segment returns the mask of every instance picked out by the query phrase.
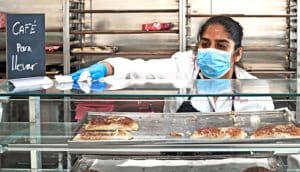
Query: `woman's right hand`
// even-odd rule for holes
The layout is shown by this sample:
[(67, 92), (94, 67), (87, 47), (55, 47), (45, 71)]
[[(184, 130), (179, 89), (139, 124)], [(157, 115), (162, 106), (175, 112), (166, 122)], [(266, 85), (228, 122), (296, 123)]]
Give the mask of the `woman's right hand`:
[(90, 66), (79, 70), (71, 74), (70, 74), (73, 80), (74, 81), (78, 81), (78, 80), (83, 72), (88, 71), (90, 74), (90, 76), (93, 81), (96, 80), (97, 80), (105, 76), (106, 76), (107, 72), (107, 68), (105, 64), (101, 63), (97, 63), (95, 64), (94, 64)]

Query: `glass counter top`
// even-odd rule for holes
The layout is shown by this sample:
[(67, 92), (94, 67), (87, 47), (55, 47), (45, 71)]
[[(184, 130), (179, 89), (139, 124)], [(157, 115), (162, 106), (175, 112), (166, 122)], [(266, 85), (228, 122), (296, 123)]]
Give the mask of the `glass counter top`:
[(188, 80), (187, 80), (116, 80), (109, 82), (104, 82), (98, 81), (90, 83), (85, 82), (75, 83), (58, 83), (53, 80), (53, 84), (49, 85), (35, 85), (32, 87), (15, 87), (6, 80), (0, 80), (0, 96), (63, 96), (80, 96), (115, 97), (162, 97), (167, 97), (206, 96), (284, 96), (299, 96), (300, 93), (297, 93), (297, 87), (299, 84), (297, 79), (240, 79), (242, 80), (235, 79), (231, 80), (223, 79)]
[(214, 143), (197, 143), (197, 142), (189, 144), (185, 143), (173, 143), (173, 144), (165, 142), (148, 142), (137, 144), (127, 143), (129, 144), (119, 143), (112, 144), (112, 143), (105, 144), (98, 142), (91, 142), (96, 144), (89, 144), (88, 142), (80, 143), (68, 143), (74, 136), (78, 128), (78, 123), (42, 123), (38, 125), (26, 122), (22, 123), (16, 123), (10, 122), (8, 123), (0, 123), (1, 130), (0, 133), (0, 143), (3, 148), (3, 152), (8, 151), (32, 151), (30, 150), (57, 152), (65, 151), (90, 153), (103, 152), (115, 154), (115, 153), (120, 154), (120, 152), (130, 152), (130, 151), (138, 153), (153, 152), (172, 152), (176, 151), (181, 152), (205, 152), (209, 151), (213, 152), (242, 151), (275, 151), (279, 153), (297, 152), (299, 149), (299, 140), (289, 140), (277, 142), (257, 143)]
[(1, 122), (0, 125), (1, 130), (0, 131), (0, 145), (17, 144), (65, 144), (73, 135), (78, 125), (77, 123), (59, 122), (44, 122), (39, 124), (35, 124), (27, 122)]

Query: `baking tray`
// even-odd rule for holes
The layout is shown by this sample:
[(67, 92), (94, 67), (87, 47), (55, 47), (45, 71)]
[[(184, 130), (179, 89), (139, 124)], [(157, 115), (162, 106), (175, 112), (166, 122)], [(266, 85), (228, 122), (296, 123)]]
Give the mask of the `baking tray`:
[[(129, 140), (114, 139), (112, 140), (69, 140), (69, 145), (79, 147), (99, 146), (101, 144), (107, 144), (111, 145), (118, 144), (155, 144), (198, 143), (271, 143), (287, 141), (300, 141), (300, 137), (290, 138), (267, 138), (251, 139), (250, 136), (259, 127), (271, 124), (286, 124), (293, 123), (298, 126), (298, 124), (294, 122), (294, 114), (286, 108), (283, 108), (272, 111), (239, 112), (213, 113), (180, 113), (176, 114), (162, 113), (146, 113), (124, 112), (107, 112), (103, 113), (95, 112), (88, 112), (86, 116), (81, 120), (78, 128), (74, 134), (74, 137), (88, 120), (93, 117), (99, 115), (116, 115), (127, 116), (137, 121), (139, 125), (139, 130), (131, 132), (133, 138)], [(248, 137), (241, 139), (191, 139), (190, 137), (194, 130), (205, 127), (234, 127), (232, 126), (243, 128), (248, 133)], [(171, 136), (170, 133), (173, 131), (184, 133), (184, 136), (180, 137)]]
[(219, 156), (215, 157), (209, 156), (192, 156), (194, 157), (178, 156), (165, 157), (159, 156), (143, 156), (113, 157), (109, 157), (88, 155), (84, 155), (76, 161), (71, 170), (73, 172), (88, 172), (92, 171), (111, 172), (115, 171), (130, 172), (138, 172), (142, 171), (147, 172), (172, 172), (176, 171), (203, 172), (209, 171), (212, 172), (216, 171), (231, 172), (233, 171), (238, 172), (242, 172), (247, 169), (253, 167), (257, 167), (257, 166), (266, 168), (272, 171), (281, 172), (285, 171), (284, 164), (280, 158), (276, 156), (271, 155), (267, 156), (262, 156), (258, 157), (252, 156), (253, 157), (237, 155), (239, 156), (225, 156), (223, 157)]

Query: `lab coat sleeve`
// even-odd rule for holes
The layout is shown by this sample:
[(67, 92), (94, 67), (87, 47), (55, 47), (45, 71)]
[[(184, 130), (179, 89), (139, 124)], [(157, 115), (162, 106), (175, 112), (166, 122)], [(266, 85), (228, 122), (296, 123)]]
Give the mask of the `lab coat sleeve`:
[(161, 59), (149, 59), (151, 60), (136, 59), (132, 60), (120, 57), (110, 58), (103, 60), (109, 63), (113, 66), (114, 70), (114, 77), (121, 79), (187, 79), (192, 76), (192, 73), (194, 69), (193, 62), (193, 58), (191, 52), (176, 52), (171, 58)]
[[(261, 97), (241, 97), (241, 103), (238, 103), (237, 110), (243, 111), (258, 110), (273, 110), (275, 109), (272, 97), (268, 96), (263, 96)], [(239, 79), (258, 79), (257, 77), (250, 74), (248, 72), (241, 68), (237, 66), (236, 67), (235, 69), (238, 80)], [(261, 91), (266, 93), (270, 92), (270, 89), (268, 83), (267, 83), (262, 80), (261, 82), (258, 82), (260, 89), (256, 91)], [(251, 91), (252, 87), (248, 88), (246, 83), (245, 85), (241, 85), (241, 89), (251, 89), (248, 91)], [(245, 90), (241, 92), (247, 92)]]
[(264, 97), (263, 100), (265, 100), (263, 104), (265, 105), (263, 105), (265, 110), (274, 110), (275, 108), (272, 97)]
[(238, 111), (259, 111), (272, 110), (276, 109), (274, 107), (273, 101), (271, 97), (239, 97), (241, 98), (237, 98), (239, 99), (235, 101), (235, 110)]
[(130, 73), (130, 67), (125, 67), (127, 66), (131, 66), (132, 64), (131, 60), (124, 58), (120, 57), (116, 57), (114, 58), (110, 58), (103, 60), (106, 62), (107, 62), (113, 66), (114, 70), (114, 77), (115, 77), (119, 79), (124, 79), (128, 78), (128, 77)]

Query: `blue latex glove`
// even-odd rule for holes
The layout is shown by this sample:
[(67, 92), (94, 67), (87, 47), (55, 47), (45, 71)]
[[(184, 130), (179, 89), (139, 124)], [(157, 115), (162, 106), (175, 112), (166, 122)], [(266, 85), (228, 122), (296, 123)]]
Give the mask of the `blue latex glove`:
[(72, 89), (80, 90), (81, 89), (79, 83), (78, 82), (74, 82), (72, 85)]
[(203, 79), (201, 80), (197, 80), (197, 86), (198, 92), (209, 94), (213, 94), (228, 93), (232, 92), (231, 84), (230, 80), (226, 79)]
[(101, 91), (105, 90), (108, 86), (108, 84), (106, 82), (94, 81), (90, 83), (86, 82), (74, 82), (72, 86), (73, 89), (80, 90), (86, 93), (90, 93), (92, 91), (96, 92), (97, 91)]
[(78, 81), (78, 78), (79, 80), (81, 74), (85, 71), (89, 71), (91, 76), (92, 80), (98, 80), (100, 78), (104, 77), (107, 73), (107, 69), (105, 65), (101, 63), (97, 63), (95, 64), (94, 64), (86, 68), (81, 69), (71, 74), (71, 76), (73, 80), (74, 81)]
[(94, 81), (93, 83), (92, 81), (91, 90), (94, 91), (101, 91), (105, 90), (108, 86), (106, 82)]

